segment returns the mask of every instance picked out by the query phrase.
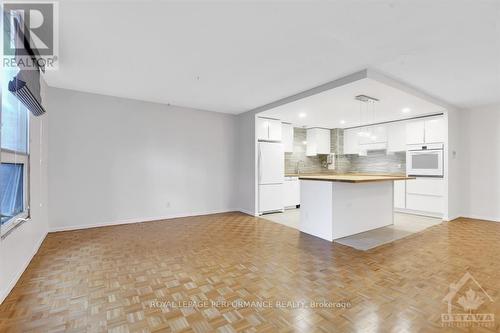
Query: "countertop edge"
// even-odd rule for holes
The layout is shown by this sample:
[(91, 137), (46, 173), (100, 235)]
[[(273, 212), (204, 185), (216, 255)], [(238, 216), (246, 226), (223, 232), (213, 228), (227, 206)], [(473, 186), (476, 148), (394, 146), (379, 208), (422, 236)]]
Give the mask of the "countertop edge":
[(414, 177), (405, 177), (397, 178), (395, 177), (391, 178), (391, 177), (376, 179), (357, 179), (359, 180), (351, 179), (333, 179), (323, 178), (311, 177), (305, 176), (307, 177), (302, 177), (298, 176), (299, 180), (323, 181), (330, 182), (334, 182), (355, 183), (360, 183), (377, 182), (390, 181), (394, 181), (411, 180), (416, 178)]

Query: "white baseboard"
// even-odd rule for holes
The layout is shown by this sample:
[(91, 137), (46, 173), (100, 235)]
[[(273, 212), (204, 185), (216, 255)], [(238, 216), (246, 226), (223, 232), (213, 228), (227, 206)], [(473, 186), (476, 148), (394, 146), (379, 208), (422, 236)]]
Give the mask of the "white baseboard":
[(237, 211), (241, 212), (248, 215), (256, 217), (258, 216), (258, 214), (254, 214), (256, 213), (245, 209), (237, 209)]
[(450, 217), (444, 217), (443, 220), (447, 222), (449, 222), (459, 218), (463, 216), (459, 214), (455, 214), (457, 215), (454, 215)]
[(31, 256), (29, 256), (25, 262), (22, 267), (17, 273), (15, 277), (10, 281), (6, 288), (0, 292), (0, 304), (2, 304), (5, 299), (9, 294), (16, 284), (21, 276), (24, 272), (39, 249), (41, 245), (46, 237), (48, 233), (47, 232), (43, 234), (43, 235), (35, 245), (32, 252)]
[(482, 220), (490, 222), (494, 222), (499, 223), (500, 221), (500, 217), (485, 216), (472, 214), (462, 214), (460, 217), (472, 219)]
[(148, 222), (178, 218), (187, 217), (206, 215), (231, 212), (237, 211), (242, 211), (239, 209), (224, 209), (222, 210), (217, 210), (198, 212), (193, 212), (179, 213), (161, 216), (149, 217), (133, 218), (114, 221), (102, 222), (98, 223), (81, 225), (71, 226), (63, 226), (59, 227), (57, 226), (51, 227), (49, 232), (57, 232), (66, 231), (77, 230), (100, 227), (112, 226), (125, 224), (138, 223)]
[(394, 212), (403, 213), (409, 214), (422, 216), (436, 218), (443, 218), (443, 215), (438, 213), (433, 213), (420, 211), (402, 208), (396, 208), (395, 207)]

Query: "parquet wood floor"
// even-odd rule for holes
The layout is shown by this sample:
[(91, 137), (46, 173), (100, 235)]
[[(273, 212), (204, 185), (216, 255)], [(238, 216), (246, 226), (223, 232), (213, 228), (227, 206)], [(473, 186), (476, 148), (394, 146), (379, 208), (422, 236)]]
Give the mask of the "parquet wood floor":
[[(55, 233), (49, 234), (20, 280), (0, 308), (0, 332), (11, 332), (448, 332), (498, 332), (500, 328), (500, 224), (462, 219), (433, 227), (423, 232), (381, 247), (365, 252), (334, 244), (303, 234), (294, 229), (239, 213), (228, 213), (204, 216)], [(448, 310), (443, 300), (451, 283), (459, 280), (468, 270), (494, 300), (481, 308), (482, 313), (494, 313), (497, 317), (493, 327), (459, 328), (441, 328), (441, 314)], [(351, 305), (345, 308), (298, 306), (287, 302), (344, 302)], [(254, 301), (234, 308), (221, 301), (232, 302), (240, 300)], [(196, 307), (180, 302), (197, 301)]]

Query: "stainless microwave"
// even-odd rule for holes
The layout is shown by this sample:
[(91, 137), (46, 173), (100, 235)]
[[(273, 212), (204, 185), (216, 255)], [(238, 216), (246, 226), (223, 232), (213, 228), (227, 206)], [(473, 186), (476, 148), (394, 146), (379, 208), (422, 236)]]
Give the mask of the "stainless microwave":
[(412, 176), (442, 177), (444, 176), (444, 144), (424, 144), (422, 145), (412, 145), (407, 147), (407, 159), (406, 161), (407, 175)]

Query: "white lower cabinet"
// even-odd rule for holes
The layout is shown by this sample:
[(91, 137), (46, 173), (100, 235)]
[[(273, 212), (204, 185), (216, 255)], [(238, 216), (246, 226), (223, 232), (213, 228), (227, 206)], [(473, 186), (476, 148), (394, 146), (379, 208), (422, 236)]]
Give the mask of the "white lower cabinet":
[(407, 194), (417, 194), (433, 196), (443, 196), (444, 192), (444, 185), (443, 178), (422, 177), (418, 177), (412, 180), (407, 180)]
[(394, 208), (398, 209), (402, 209), (406, 208), (406, 181), (394, 181)]
[(284, 186), (284, 206), (287, 207), (295, 207), (300, 204), (300, 182), (298, 178), (299, 177), (285, 177)]
[(408, 193), (406, 197), (406, 201), (407, 209), (427, 213), (431, 213), (437, 215), (441, 215), (443, 212), (443, 197), (436, 196), (432, 196), (416, 194), (412, 194)]
[(406, 181), (406, 209), (425, 213), (429, 213), (432, 215), (442, 215), (444, 210), (444, 182), (443, 178), (422, 177)]

